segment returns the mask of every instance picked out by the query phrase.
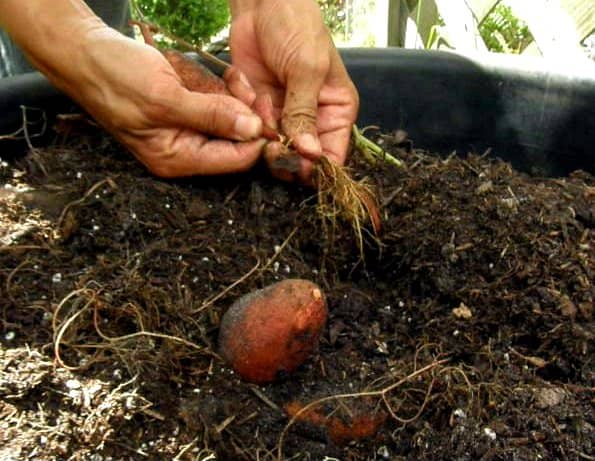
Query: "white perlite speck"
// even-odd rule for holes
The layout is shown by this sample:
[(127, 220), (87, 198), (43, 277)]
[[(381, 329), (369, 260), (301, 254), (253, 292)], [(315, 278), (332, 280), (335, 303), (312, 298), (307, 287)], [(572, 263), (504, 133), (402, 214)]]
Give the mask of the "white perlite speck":
[(68, 379), (65, 384), (67, 388), (72, 390), (75, 389), (79, 389), (81, 386), (81, 382), (75, 379)]
[(492, 440), (496, 440), (497, 436), (496, 432), (491, 428), (489, 427), (485, 427), (483, 431), (486, 436)]

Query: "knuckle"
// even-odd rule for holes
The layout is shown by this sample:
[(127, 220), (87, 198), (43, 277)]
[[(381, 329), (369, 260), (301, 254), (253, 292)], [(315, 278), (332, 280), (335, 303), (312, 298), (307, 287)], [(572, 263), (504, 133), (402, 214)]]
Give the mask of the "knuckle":
[(295, 119), (296, 120), (301, 121), (301, 123), (308, 122), (315, 122), (317, 114), (317, 107), (309, 105), (303, 104), (297, 104), (283, 110), (283, 117), (289, 122)]
[(320, 52), (313, 54), (304, 50), (316, 49), (314, 44), (310, 47), (302, 47), (301, 49), (295, 50), (288, 56), (288, 64), (287, 68), (289, 73), (299, 74), (305, 78), (310, 78), (327, 75), (330, 64), (329, 54)]
[(327, 53), (318, 53), (314, 59), (307, 59), (305, 65), (307, 70), (313, 73), (313, 75), (325, 75), (329, 69), (330, 63), (330, 59)]
[(151, 120), (160, 119), (167, 119), (172, 116), (175, 108), (171, 101), (175, 99), (174, 94), (175, 90), (168, 84), (164, 84), (160, 82), (156, 82), (151, 84), (146, 94), (144, 109), (145, 116)]
[(213, 97), (206, 97), (201, 105), (203, 105), (202, 109), (201, 124), (204, 130), (210, 133), (213, 133), (217, 131), (219, 123), (219, 113), (224, 111), (221, 109), (222, 103)]
[(300, 133), (315, 130), (316, 122), (316, 108), (301, 105), (290, 108), (285, 113), (284, 111), (282, 119), (282, 129), (290, 136), (294, 136)]
[(283, 53), (280, 68), (285, 70), (287, 80), (289, 74), (296, 66), (300, 66), (301, 62), (299, 50), (299, 45), (294, 39), (290, 38), (289, 39)]
[(200, 126), (206, 131), (211, 134), (225, 134), (231, 128), (234, 119), (233, 115), (237, 112), (237, 108), (233, 103), (231, 97), (223, 95), (201, 95), (200, 100), (196, 103), (201, 105), (200, 113), (201, 115)]
[(155, 176), (163, 178), (171, 178), (177, 176), (174, 166), (177, 153), (169, 147), (167, 143), (156, 142), (155, 140), (149, 140), (139, 149), (133, 150), (135, 157)]
[(154, 175), (161, 178), (172, 178), (176, 176), (174, 169), (166, 162), (153, 162), (149, 163), (145, 163), (145, 165), (150, 172)]

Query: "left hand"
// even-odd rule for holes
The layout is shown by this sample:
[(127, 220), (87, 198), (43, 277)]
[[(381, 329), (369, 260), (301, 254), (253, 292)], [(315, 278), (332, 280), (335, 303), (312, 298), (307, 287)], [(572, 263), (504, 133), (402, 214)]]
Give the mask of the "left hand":
[[(273, 109), (272, 121), (263, 117), (265, 124), (270, 125), (280, 120), (283, 133), (290, 139), (302, 158), (298, 178), (305, 182), (310, 182), (313, 164), (322, 154), (341, 164), (345, 163), (352, 127), (356, 119), (359, 105), (358, 94), (323, 22), (318, 5), (312, 0), (231, 0), (232, 18), (230, 44), (233, 64), (245, 74), (258, 95), (271, 95)], [(269, 143), (268, 153), (274, 155), (275, 143)], [(288, 180), (292, 176), (278, 171), (276, 175)]]

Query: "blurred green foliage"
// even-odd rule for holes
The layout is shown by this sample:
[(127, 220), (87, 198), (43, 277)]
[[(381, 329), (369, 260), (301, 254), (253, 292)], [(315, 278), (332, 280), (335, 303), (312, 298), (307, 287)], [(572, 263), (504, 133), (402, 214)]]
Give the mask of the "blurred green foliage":
[[(228, 0), (132, 0), (133, 10), (140, 19), (144, 19), (157, 25), (165, 31), (196, 45), (207, 44), (211, 38), (229, 24), (230, 16), (228, 4)], [(346, 33), (346, 24), (347, 4), (346, 0), (318, 0), (325, 22), (333, 33)]]
[(142, 14), (141, 18), (157, 25), (165, 31), (196, 45), (200, 45), (208, 43), (210, 39), (228, 25), (230, 16), (228, 4), (228, 0), (133, 0), (133, 9)]
[(347, 10), (348, 6), (345, 0), (318, 0), (318, 1), (324, 21), (327, 26), (333, 34), (346, 34), (347, 30)]
[(514, 15), (510, 7), (500, 2), (489, 15), (484, 20), (479, 28), (480, 33), (486, 45), (490, 51), (506, 53), (520, 53), (534, 40), (527, 25)]

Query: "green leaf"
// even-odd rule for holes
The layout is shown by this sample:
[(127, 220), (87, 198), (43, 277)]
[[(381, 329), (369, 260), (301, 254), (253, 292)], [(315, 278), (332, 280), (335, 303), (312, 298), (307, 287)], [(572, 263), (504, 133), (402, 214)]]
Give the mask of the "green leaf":
[(209, 42), (211, 38), (228, 25), (230, 17), (227, 0), (134, 0), (134, 3), (146, 20), (154, 23), (164, 30), (193, 44), (200, 44)]

